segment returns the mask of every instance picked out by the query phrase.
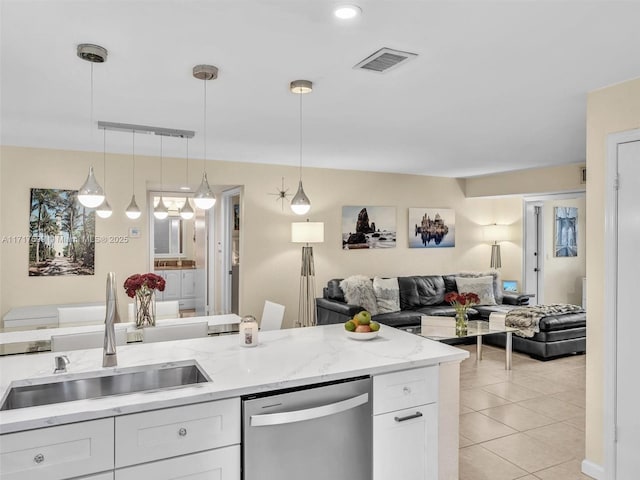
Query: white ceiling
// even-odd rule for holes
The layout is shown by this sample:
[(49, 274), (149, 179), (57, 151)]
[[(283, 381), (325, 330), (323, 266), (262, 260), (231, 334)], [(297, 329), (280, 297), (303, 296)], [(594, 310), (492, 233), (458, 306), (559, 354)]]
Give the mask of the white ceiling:
[[(304, 166), (465, 177), (525, 168), (581, 162), (585, 159), (586, 92), (640, 75), (640, 1), (501, 1), (357, 0), (364, 14), (352, 24), (333, 19), (332, 8), (337, 2), (320, 0), (178, 0), (169, 1), (77, 0), (2, 0), (1, 21), (1, 144), (102, 151), (102, 136), (95, 124), (99, 120), (195, 130), (197, 135), (190, 143), (190, 157), (203, 158), (203, 82), (192, 77), (192, 66), (206, 62), (220, 67), (219, 79), (208, 82), (207, 158), (224, 160), (292, 165), (298, 164), (298, 97), (288, 91), (289, 82), (298, 78), (314, 81), (314, 92), (304, 97)], [(354, 70), (353, 65), (383, 46), (418, 53), (418, 58), (384, 75)], [(76, 44), (97, 43), (109, 49), (108, 61), (94, 67), (94, 127), (90, 128), (90, 64), (76, 57)], [(131, 153), (131, 134), (109, 132), (107, 142), (109, 152)], [(159, 137), (137, 135), (136, 153), (159, 155)], [(185, 156), (185, 140), (165, 140), (165, 155)]]

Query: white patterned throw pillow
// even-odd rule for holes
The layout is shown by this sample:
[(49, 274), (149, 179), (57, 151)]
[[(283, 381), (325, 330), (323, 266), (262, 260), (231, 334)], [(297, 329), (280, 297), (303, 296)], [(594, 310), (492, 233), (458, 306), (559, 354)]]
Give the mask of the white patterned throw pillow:
[(459, 293), (475, 293), (480, 299), (479, 305), (496, 305), (496, 302), (493, 289), (493, 276), (485, 276), (483, 277), (477, 277), (473, 278), (463, 277), (456, 277), (457, 289)]
[(388, 278), (374, 277), (373, 286), (377, 304), (378, 313), (390, 313), (400, 311), (399, 290), (399, 286), (397, 278)]
[(345, 298), (348, 304), (360, 306), (374, 315), (378, 314), (375, 294), (372, 282), (369, 278), (363, 275), (354, 275), (345, 279), (340, 282), (340, 286), (344, 292)]

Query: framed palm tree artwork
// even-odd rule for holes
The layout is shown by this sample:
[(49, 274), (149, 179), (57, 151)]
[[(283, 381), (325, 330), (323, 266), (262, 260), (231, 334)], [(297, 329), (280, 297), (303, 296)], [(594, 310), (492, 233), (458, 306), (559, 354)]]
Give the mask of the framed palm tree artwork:
[(84, 207), (77, 200), (77, 191), (72, 190), (32, 188), (30, 198), (29, 237), (29, 276), (93, 275), (95, 262), (95, 210)]

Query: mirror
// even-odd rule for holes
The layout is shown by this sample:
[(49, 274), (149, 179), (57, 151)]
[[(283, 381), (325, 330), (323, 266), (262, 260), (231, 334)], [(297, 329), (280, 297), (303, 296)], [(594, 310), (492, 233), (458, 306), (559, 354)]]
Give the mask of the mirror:
[(184, 257), (183, 238), (183, 219), (174, 217), (168, 217), (162, 220), (154, 218), (154, 255), (157, 257)]

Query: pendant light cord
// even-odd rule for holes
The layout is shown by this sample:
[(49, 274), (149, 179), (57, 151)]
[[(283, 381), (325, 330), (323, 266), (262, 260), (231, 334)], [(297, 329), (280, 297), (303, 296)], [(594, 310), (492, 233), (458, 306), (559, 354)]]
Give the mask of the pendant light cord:
[(302, 121), (303, 117), (302, 100), (303, 93), (301, 91), (299, 94), (299, 153), (299, 175), (300, 183), (302, 180), (302, 171), (303, 139), (303, 128)]
[(106, 198), (106, 182), (107, 178), (106, 173), (106, 129), (103, 129), (103, 170), (104, 186), (105, 200)]
[(204, 94), (203, 117), (203, 121), (204, 129), (203, 133), (204, 147), (203, 170), (203, 174), (206, 174), (206, 168), (207, 146), (207, 87), (206, 87), (208, 79), (206, 77), (203, 82), (204, 86)]
[(187, 187), (189, 184), (189, 139), (187, 136), (186, 141), (186, 171), (185, 186)]
[(135, 130), (132, 130), (132, 158), (133, 162), (132, 175), (132, 194), (136, 193), (135, 192)]
[(162, 193), (163, 195), (163, 137), (164, 136), (160, 135), (160, 159), (161, 163), (160, 168), (160, 177), (161, 187), (160, 194), (161, 192), (160, 202), (163, 202)]
[(94, 69), (94, 65), (91, 61), (90, 66), (90, 125), (89, 123), (90, 129), (90, 139), (93, 135), (93, 123), (94, 101), (94, 75), (93, 77)]

